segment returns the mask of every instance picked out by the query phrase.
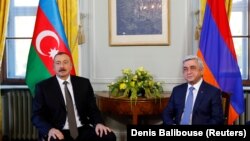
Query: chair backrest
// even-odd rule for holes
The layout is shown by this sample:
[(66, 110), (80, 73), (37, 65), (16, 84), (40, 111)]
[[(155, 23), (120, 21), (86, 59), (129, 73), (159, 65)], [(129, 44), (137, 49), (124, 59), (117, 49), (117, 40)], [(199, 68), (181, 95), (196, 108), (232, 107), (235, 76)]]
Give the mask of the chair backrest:
[(222, 100), (223, 110), (224, 120), (224, 124), (226, 124), (227, 126), (228, 122), (229, 111), (230, 101), (230, 94), (228, 93), (222, 92)]

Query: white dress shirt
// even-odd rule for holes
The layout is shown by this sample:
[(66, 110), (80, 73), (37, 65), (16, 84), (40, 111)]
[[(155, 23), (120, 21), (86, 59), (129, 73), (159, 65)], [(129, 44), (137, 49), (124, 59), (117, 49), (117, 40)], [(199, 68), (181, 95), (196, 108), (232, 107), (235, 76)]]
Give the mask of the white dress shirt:
[[(82, 125), (79, 119), (79, 115), (76, 108), (74, 96), (73, 94), (74, 94), (71, 81), (70, 80), (70, 76), (66, 79), (68, 80), (63, 80), (58, 77), (57, 78), (58, 81), (62, 92), (65, 104), (66, 107), (66, 101), (64, 87), (66, 86), (62, 83), (65, 81), (69, 82), (68, 83), (67, 86), (69, 90), (70, 94), (71, 95), (74, 108), (75, 115), (77, 127), (81, 127)], [(66, 117), (66, 121), (64, 126), (63, 129), (69, 129), (68, 118), (69, 117)]]
[[(198, 91), (203, 80), (204, 79), (200, 79), (195, 85), (188, 84), (188, 89), (187, 87), (185, 102), (186, 102), (189, 92), (189, 88), (192, 87), (194, 87), (193, 94), (193, 100), (192, 109), (193, 111), (193, 107), (195, 103), (198, 93)], [(192, 124), (192, 114), (191, 112), (190, 124)], [(182, 116), (183, 118), (183, 113)]]

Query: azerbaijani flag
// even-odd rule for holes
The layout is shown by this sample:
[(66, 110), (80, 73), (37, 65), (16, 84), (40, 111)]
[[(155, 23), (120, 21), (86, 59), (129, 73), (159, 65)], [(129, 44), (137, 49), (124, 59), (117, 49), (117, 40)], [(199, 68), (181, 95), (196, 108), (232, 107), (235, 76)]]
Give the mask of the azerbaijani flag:
[[(55, 55), (59, 52), (65, 52), (70, 55), (72, 61), (72, 58), (70, 50), (61, 19), (58, 7), (56, 0), (40, 0), (37, 12), (36, 21), (33, 36), (29, 53), (26, 71), (26, 76), (25, 80), (33, 96), (36, 83), (53, 75), (55, 75), (53, 68), (53, 59)], [(75, 70), (73, 66), (71, 74), (75, 74)]]
[(203, 61), (205, 66), (204, 76), (204, 80), (213, 85), (219, 88), (223, 91), (231, 94), (230, 106), (228, 124), (232, 125), (235, 120), (244, 112), (244, 98), (243, 91), (242, 80), (238, 64), (233, 42), (228, 20), (227, 14), (226, 13), (224, 0), (207, 0), (204, 18), (201, 33), (198, 55)]

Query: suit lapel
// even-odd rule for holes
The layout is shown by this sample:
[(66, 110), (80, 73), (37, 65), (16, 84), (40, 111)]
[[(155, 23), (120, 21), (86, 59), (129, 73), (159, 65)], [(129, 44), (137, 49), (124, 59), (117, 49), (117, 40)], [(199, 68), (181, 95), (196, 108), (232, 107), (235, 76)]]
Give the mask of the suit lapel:
[(180, 93), (183, 94), (184, 94), (184, 96), (182, 95), (181, 94), (180, 99), (182, 106), (181, 104), (182, 113), (184, 111), (185, 103), (187, 91), (188, 84), (186, 82), (186, 85), (184, 85), (184, 88), (182, 88)]
[(194, 104), (193, 111), (195, 111), (198, 107), (200, 104), (200, 103), (205, 96), (205, 90), (206, 92), (205, 87), (205, 82), (203, 81), (198, 91), (198, 93)]
[(56, 77), (56, 75), (53, 80), (55, 82), (53, 82), (55, 85), (55, 93), (57, 96), (55, 97), (58, 97), (59, 103), (63, 105), (63, 107), (65, 107), (65, 103), (61, 89), (58, 81)]
[(79, 106), (76, 104), (80, 102), (77, 101), (79, 100), (78, 96), (79, 94), (77, 93), (81, 90), (78, 90), (78, 86), (79, 86), (77, 82), (75, 81), (77, 81), (74, 76), (71, 75), (70, 79), (71, 77), (71, 80), (72, 86), (74, 98), (76, 106)]

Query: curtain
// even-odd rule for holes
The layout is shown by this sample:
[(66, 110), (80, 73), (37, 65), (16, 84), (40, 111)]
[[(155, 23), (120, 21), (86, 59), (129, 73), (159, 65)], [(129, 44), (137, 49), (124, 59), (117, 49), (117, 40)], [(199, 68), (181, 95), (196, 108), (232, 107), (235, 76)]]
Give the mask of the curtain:
[[(7, 28), (9, 9), (10, 0), (1, 0), (0, 3), (0, 20), (1, 18), (0, 23), (0, 69), (1, 67), (3, 54), (4, 52), (5, 40)], [(0, 70), (1, 72), (1, 68)]]
[(66, 35), (68, 40), (69, 45), (72, 55), (76, 73), (77, 75), (79, 71), (78, 58), (78, 20), (78, 0), (58, 0), (58, 5), (62, 20), (65, 30)]
[(200, 3), (200, 21), (199, 21), (201, 25), (203, 21), (203, 17), (205, 12), (206, 3), (206, 0), (201, 0)]
[[(2, 72), (2, 67), (1, 69), (2, 64), (2, 60), (3, 56), (5, 43), (5, 39), (7, 28), (8, 18), (9, 10), (10, 0), (1, 0), (0, 3), (0, 20), (1, 18), (0, 23), (0, 72)], [(0, 108), (0, 136), (1, 138), (2, 128), (2, 108)], [(2, 105), (2, 100), (0, 95), (0, 105)]]
[(232, 0), (225, 0), (226, 11), (227, 13), (228, 19), (230, 19), (232, 7)]

